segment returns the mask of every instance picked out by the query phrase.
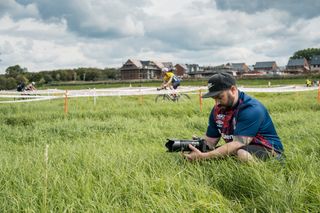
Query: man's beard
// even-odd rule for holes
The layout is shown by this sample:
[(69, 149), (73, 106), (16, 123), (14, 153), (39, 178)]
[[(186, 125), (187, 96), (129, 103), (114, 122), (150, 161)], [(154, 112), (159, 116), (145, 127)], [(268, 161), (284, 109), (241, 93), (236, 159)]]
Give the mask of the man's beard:
[(227, 99), (228, 99), (226, 104), (219, 104), (220, 107), (226, 109), (226, 110), (231, 109), (234, 103), (235, 97), (232, 97), (232, 96), (228, 91), (227, 95)]

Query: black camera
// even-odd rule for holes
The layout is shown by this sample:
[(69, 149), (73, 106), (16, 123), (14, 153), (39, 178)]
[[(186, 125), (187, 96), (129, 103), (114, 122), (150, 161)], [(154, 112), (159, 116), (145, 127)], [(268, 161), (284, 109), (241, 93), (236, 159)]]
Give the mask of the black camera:
[(198, 149), (202, 152), (205, 152), (210, 151), (210, 150), (206, 143), (204, 139), (199, 138), (199, 139), (192, 140), (184, 139), (167, 139), (167, 141), (165, 145), (166, 146), (168, 150), (166, 151), (170, 152), (189, 151), (191, 151), (189, 147), (189, 143), (190, 144)]

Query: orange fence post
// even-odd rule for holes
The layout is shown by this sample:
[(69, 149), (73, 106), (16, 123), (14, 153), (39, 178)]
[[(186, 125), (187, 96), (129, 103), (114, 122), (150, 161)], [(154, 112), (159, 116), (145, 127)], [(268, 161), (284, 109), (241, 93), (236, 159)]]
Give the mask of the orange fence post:
[(320, 81), (317, 82), (319, 82), (318, 89), (318, 103), (320, 103)]
[(199, 93), (199, 100), (200, 108), (200, 112), (202, 112), (202, 92), (200, 88)]
[(93, 98), (94, 102), (94, 106), (96, 106), (96, 89), (94, 87), (94, 92), (93, 96), (95, 96)]
[(65, 92), (64, 106), (64, 110), (65, 116), (68, 112), (68, 102), (67, 89)]
[(139, 99), (141, 106), (143, 103), (143, 94), (141, 88), (139, 90), (140, 94)]

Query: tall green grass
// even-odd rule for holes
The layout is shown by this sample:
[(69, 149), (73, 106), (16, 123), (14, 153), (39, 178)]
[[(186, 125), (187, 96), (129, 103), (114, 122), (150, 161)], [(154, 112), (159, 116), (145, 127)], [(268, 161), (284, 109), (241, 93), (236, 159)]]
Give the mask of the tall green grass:
[[(320, 105), (316, 100), (317, 92), (310, 92), (275, 94), (259, 93), (251, 94), (265, 104), (269, 110), (285, 148), (286, 160), (284, 165), (272, 160), (253, 165), (243, 164), (232, 158), (192, 163), (187, 162), (177, 153), (167, 153), (164, 147), (166, 138), (190, 138), (193, 134), (201, 135), (205, 132), (209, 113), (214, 100), (205, 99), (202, 113), (199, 109), (198, 96), (194, 95), (190, 103), (154, 103), (154, 96), (145, 96), (143, 101), (137, 97), (98, 97), (96, 106), (91, 98), (69, 99), (69, 114), (65, 116), (63, 110), (63, 100), (0, 105), (0, 212), (7, 212), (188, 212), (317, 212), (320, 208), (320, 130)], [(48, 144), (48, 162), (45, 161), (45, 148)]]

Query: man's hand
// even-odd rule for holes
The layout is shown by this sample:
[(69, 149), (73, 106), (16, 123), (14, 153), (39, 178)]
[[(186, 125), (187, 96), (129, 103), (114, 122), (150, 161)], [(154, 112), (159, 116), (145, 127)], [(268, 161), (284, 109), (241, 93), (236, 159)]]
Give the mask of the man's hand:
[(182, 153), (183, 156), (187, 159), (191, 161), (203, 159), (204, 157), (204, 153), (203, 153), (199, 150), (190, 144), (189, 143), (189, 147), (192, 151), (189, 153)]

